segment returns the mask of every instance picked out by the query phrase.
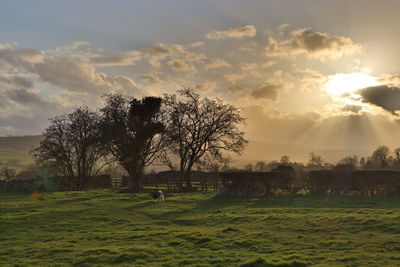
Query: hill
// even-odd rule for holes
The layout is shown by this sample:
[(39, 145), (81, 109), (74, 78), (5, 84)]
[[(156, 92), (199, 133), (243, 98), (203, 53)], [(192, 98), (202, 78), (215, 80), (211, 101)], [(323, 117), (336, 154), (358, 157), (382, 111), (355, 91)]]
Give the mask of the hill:
[[(0, 137), (0, 165), (11, 167), (18, 169), (29, 164), (33, 163), (33, 157), (29, 152), (38, 146), (43, 137), (40, 135), (33, 135), (31, 136), (14, 136)], [(16, 160), (19, 163), (12, 163)]]
[[(276, 144), (250, 140), (250, 141), (244, 152), (241, 156), (235, 158), (235, 164), (240, 167), (250, 162), (263, 161), (279, 160), (281, 156), (288, 155), (292, 161), (303, 162), (307, 162), (309, 157), (309, 153), (313, 151), (323, 157), (327, 161), (331, 163), (335, 163), (346, 156), (355, 155), (362, 157), (371, 155), (372, 151), (352, 150), (340, 149), (342, 150), (316, 148), (311, 146), (294, 144)], [(32, 156), (28, 153), (38, 146), (43, 137), (40, 135), (33, 135), (31, 136), (14, 136), (0, 137), (0, 160), (15, 159), (19, 159), (23, 162), (28, 162), (32, 161)]]
[(21, 152), (28, 153), (38, 146), (40, 141), (42, 140), (43, 136), (39, 135), (34, 135), (30, 136), (12, 136), (0, 137), (0, 151), (3, 152)]

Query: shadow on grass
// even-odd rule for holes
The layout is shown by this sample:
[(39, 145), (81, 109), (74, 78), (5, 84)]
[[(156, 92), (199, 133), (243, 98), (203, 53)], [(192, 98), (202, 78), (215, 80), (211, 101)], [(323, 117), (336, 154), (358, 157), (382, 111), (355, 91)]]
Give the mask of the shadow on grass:
[[(208, 213), (220, 213), (228, 211), (232, 213), (239, 212), (244, 209), (263, 209), (270, 208), (274, 209), (278, 208), (287, 209), (371, 209), (400, 209), (400, 197), (371, 197), (349, 196), (321, 196), (299, 195), (283, 195), (266, 197), (262, 196), (257, 197), (251, 196), (232, 196), (224, 197), (208, 194), (211, 196), (204, 200), (196, 198), (196, 194), (203, 194), (198, 192), (196, 193), (179, 193), (186, 194), (186, 198), (193, 196), (194, 205), (186, 207), (183, 204), (181, 209), (161, 212), (156, 215), (159, 218), (176, 218), (183, 215), (198, 215)], [(140, 207), (149, 207), (154, 203), (142, 203)], [(235, 212), (235, 207), (239, 208)]]
[(263, 259), (261, 258), (259, 258), (255, 260), (244, 264), (240, 265), (240, 267), (305, 267), (308, 266), (304, 263), (295, 261), (290, 263), (271, 263), (267, 262)]

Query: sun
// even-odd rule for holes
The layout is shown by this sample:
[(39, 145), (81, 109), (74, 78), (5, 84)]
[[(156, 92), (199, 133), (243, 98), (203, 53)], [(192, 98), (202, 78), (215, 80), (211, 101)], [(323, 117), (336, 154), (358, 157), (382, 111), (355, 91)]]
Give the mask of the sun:
[(329, 76), (325, 89), (332, 97), (337, 98), (358, 98), (358, 94), (356, 92), (360, 89), (372, 86), (380, 85), (376, 77), (360, 72), (356, 72), (352, 73), (339, 73)]

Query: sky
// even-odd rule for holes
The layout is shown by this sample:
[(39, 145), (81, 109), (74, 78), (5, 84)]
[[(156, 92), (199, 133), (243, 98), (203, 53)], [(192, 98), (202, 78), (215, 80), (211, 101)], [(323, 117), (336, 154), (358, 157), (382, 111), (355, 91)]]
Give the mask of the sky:
[(83, 105), (96, 109), (102, 105), (102, 95), (118, 91), (137, 97), (172, 93), (184, 87), (194, 88), (203, 96), (216, 97), (241, 108), (243, 116), (247, 118), (246, 130), (248, 139), (269, 144), (306, 145), (311, 148), (346, 150), (370, 150), (380, 145), (399, 146), (400, 74), (400, 52), (398, 46), (400, 35), (399, 1), (348, 0), (344, 1), (306, 0), (244, 1), (149, 0), (145, 1), (103, 0), (36, 1), (2, 0), (0, 4), (0, 135), (19, 135), (40, 134), (48, 124), (48, 119)]

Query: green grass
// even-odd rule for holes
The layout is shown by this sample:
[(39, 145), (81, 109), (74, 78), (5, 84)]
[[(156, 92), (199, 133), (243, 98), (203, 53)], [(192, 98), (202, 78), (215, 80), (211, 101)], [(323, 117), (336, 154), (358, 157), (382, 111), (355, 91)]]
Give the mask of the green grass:
[(400, 259), (400, 198), (326, 197), (294, 196), (224, 198), (219, 200), (213, 193), (168, 194), (166, 203), (153, 203), (147, 194), (121, 194), (106, 190), (81, 192), (62, 192), (46, 193), (44, 201), (33, 201), (28, 194), (0, 194), (0, 266), (23, 266), (27, 265), (48, 266), (100, 266), (104, 265), (127, 266), (241, 266), (302, 266), (306, 264), (312, 266), (398, 266)]

